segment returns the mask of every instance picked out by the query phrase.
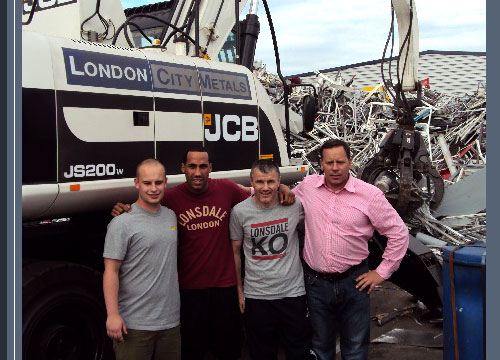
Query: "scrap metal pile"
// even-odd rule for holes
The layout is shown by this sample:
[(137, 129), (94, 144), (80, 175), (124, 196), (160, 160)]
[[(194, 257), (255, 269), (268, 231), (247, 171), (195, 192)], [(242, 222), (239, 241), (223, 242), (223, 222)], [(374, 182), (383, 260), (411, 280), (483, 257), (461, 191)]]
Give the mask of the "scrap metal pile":
[[(344, 79), (340, 73), (330, 76), (316, 72), (316, 77), (306, 81), (315, 85), (318, 97), (318, 111), (313, 131), (307, 132), (291, 132), (292, 158), (298, 158), (310, 165), (310, 172), (319, 173), (319, 149), (323, 142), (330, 139), (342, 139), (350, 144), (352, 163), (351, 174), (357, 176), (363, 167), (379, 150), (379, 145), (385, 135), (397, 126), (393, 104), (382, 84), (374, 84), (374, 88), (362, 89), (354, 87), (355, 77)], [(423, 106), (416, 109), (415, 126), (425, 140), (428, 153), (433, 166), (445, 181), (445, 193), (473, 173), (485, 168), (486, 164), (486, 93), (484, 88), (477, 88), (473, 95), (446, 95), (430, 89), (424, 89), (422, 93)], [(422, 232), (428, 246), (442, 248), (445, 244), (456, 245), (471, 240), (486, 240), (486, 207), (474, 210), (468, 214), (466, 209), (453, 210), (444, 215), (429, 209), (429, 200), (422, 206), (403, 218), (408, 226)], [(254, 71), (275, 104), (283, 104), (283, 87), (277, 75), (267, 73), (265, 66), (260, 65)], [(312, 87), (294, 87), (289, 97), (290, 109), (302, 115), (302, 99), (307, 95), (312, 93)], [(472, 191), (483, 191), (472, 184)], [(288, 79), (293, 83), (299, 83), (300, 79)], [(416, 97), (416, 94), (409, 94), (409, 98)]]

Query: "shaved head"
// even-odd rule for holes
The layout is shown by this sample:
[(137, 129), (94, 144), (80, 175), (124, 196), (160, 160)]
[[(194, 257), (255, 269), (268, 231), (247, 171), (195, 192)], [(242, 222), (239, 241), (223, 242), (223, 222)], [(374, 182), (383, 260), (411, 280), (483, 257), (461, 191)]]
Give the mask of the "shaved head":
[(144, 160), (136, 166), (136, 178), (139, 178), (139, 174), (141, 167), (146, 166), (156, 165), (157, 166), (161, 166), (163, 169), (164, 174), (166, 174), (166, 171), (164, 165), (158, 160), (151, 158)]

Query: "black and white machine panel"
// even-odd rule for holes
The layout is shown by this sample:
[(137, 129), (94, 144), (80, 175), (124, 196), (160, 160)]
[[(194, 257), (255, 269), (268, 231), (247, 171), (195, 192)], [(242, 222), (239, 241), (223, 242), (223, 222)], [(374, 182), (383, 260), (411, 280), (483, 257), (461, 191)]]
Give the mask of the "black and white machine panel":
[(226, 177), (243, 183), (248, 181), (248, 170), (252, 162), (259, 157), (272, 158), (282, 166), (284, 182), (294, 182), (305, 176), (307, 168), (303, 166), (289, 166), (282, 132), (266, 92), (248, 69), (238, 65), (208, 61), (200, 58), (170, 55), (160, 50), (141, 50), (43, 35), (25, 30), (23, 34), (23, 218), (27, 219), (107, 208), (118, 199), (131, 200), (136, 195), (132, 186), (136, 165), (145, 158), (156, 157), (166, 165), (170, 186), (183, 182), (183, 175), (179, 174), (182, 155), (189, 146), (203, 144), (210, 150), (213, 164), (213, 177)]

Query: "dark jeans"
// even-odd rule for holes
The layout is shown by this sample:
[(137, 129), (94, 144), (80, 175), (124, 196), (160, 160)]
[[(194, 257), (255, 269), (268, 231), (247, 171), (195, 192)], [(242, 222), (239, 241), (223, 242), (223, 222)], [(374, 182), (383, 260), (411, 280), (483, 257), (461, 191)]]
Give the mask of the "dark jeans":
[(124, 334), (124, 342), (113, 341), (113, 348), (115, 352), (116, 360), (161, 360), (165, 359), (174, 360), (181, 360), (181, 349), (180, 326), (171, 329), (152, 331), (128, 329), (128, 334)]
[(369, 270), (366, 264), (345, 278), (334, 282), (320, 279), (305, 270), (305, 281), (308, 304), (313, 330), (312, 345), (319, 360), (334, 360), (336, 351), (336, 334), (340, 334), (340, 347), (343, 360), (356, 360), (367, 359), (368, 354), (370, 323), (370, 307), (369, 296), (365, 290), (361, 292), (355, 288), (355, 278)]
[(181, 307), (182, 360), (203, 360), (208, 349), (220, 360), (235, 360), (240, 358), (242, 342), (242, 320), (238, 305), (238, 299), (236, 286), (215, 288), (187, 290), (180, 290)]
[(245, 298), (245, 307), (244, 320), (250, 354), (253, 360), (276, 360), (278, 357), (278, 346), (281, 337), (284, 343), (285, 352), (287, 360), (306, 360), (309, 356), (309, 351), (311, 347), (311, 338), (309, 318), (307, 316), (307, 308), (305, 295), (297, 297), (290, 297), (274, 300), (266, 300)]

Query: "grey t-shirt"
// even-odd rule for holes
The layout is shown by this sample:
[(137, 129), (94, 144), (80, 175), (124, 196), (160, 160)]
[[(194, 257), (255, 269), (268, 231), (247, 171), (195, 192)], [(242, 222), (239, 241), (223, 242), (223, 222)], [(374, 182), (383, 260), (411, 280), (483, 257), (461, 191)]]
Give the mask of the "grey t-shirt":
[(299, 246), (297, 230), (297, 225), (304, 217), (302, 205), (297, 198), (295, 203), (290, 206), (283, 206), (279, 203), (269, 208), (261, 208), (256, 205), (252, 196), (234, 207), (230, 217), (230, 236), (233, 241), (243, 240), (243, 248), (245, 256), (244, 296), (249, 298), (271, 300), (300, 296), (305, 294), (303, 274), (299, 256)]
[(175, 213), (171, 209), (161, 206), (159, 213), (149, 213), (136, 204), (132, 204), (131, 211), (116, 217), (109, 223), (105, 241), (103, 257), (122, 261), (119, 273), (119, 286), (118, 303), (120, 315), (124, 320), (127, 328), (139, 330), (148, 330), (152, 331), (172, 328), (180, 324), (180, 300), (177, 269), (177, 221)]

